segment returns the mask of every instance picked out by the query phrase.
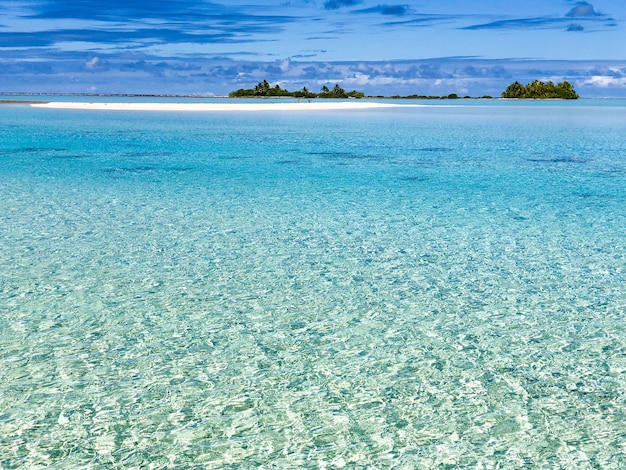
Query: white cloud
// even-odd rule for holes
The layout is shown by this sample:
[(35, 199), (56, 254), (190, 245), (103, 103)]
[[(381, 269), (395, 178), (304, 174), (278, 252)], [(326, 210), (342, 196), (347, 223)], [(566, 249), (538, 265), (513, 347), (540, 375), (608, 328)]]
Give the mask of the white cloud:
[[(536, 79), (557, 82), (567, 80), (572, 83), (583, 97), (626, 97), (626, 61), (573, 61), (493, 60), (470, 58), (448, 58), (398, 61), (346, 62), (318, 62), (314, 60), (299, 60), (251, 61), (220, 57), (196, 60), (171, 58), (166, 60), (137, 53), (129, 54), (122, 59), (92, 52), (75, 58), (69, 53), (52, 61), (34, 60), (22, 53), (14, 57), (3, 57), (0, 78), (5, 87), (27, 92), (84, 92), (93, 84), (103, 93), (149, 93), (198, 94), (200, 90), (223, 96), (238, 88), (250, 88), (264, 79), (292, 91), (304, 87), (316, 91), (323, 85), (332, 87), (337, 82), (345, 89), (355, 89), (371, 95), (446, 95), (450, 93), (474, 96), (490, 95), (497, 96), (513, 81), (527, 83)], [(41, 74), (46, 74), (46, 81), (41, 80)]]
[(291, 65), (291, 61), (290, 59), (286, 59), (282, 61), (279, 66), (282, 72), (284, 73), (288, 71), (290, 69)]
[(98, 68), (100, 60), (98, 57), (93, 57), (92, 59), (88, 60), (85, 64), (86, 68), (90, 70), (94, 70)]
[(590, 86), (600, 88), (626, 88), (626, 77), (622, 77), (604, 76), (596, 75), (584, 80), (577, 82), (578, 86)]
[(369, 84), (371, 83), (370, 76), (365, 74), (360, 73), (356, 73), (351, 77), (346, 78), (345, 83), (348, 84), (360, 86), (364, 85)]

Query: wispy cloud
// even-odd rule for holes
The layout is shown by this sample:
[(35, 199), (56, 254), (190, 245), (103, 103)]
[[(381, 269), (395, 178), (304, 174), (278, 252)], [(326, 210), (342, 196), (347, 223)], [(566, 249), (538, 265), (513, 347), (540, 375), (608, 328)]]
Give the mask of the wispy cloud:
[(408, 19), (405, 19), (393, 21), (388, 21), (382, 24), (382, 26), (395, 26), (418, 27), (423, 27), (432, 26), (444, 23), (449, 23), (460, 20), (460, 16), (448, 15), (432, 15), (421, 14), (415, 15), (408, 16), (407, 14)]
[[(257, 42), (276, 37), (288, 25), (298, 22), (302, 18), (295, 16), (272, 14), (272, 9), (257, 8), (244, 11), (239, 7), (201, 1), (163, 0), (144, 1), (98, 0), (87, 2), (80, 0), (34, 2), (16, 18), (12, 30), (0, 32), (0, 47), (51, 47), (58, 43), (77, 42), (99, 44), (103, 47), (119, 47), (126, 42), (148, 46), (156, 44), (189, 43), (203, 44)], [(67, 24), (81, 26), (76, 28), (58, 27)], [(0, 8), (5, 6), (7, 0), (0, 0)]]
[(521, 18), (501, 20), (480, 24), (467, 26), (461, 29), (470, 30), (501, 29), (523, 29), (530, 28), (534, 29), (543, 28), (551, 28), (557, 25), (564, 24), (565, 18), (537, 17), (532, 18)]
[(393, 16), (404, 16), (408, 14), (410, 10), (410, 6), (406, 4), (396, 5), (390, 5), (383, 4), (372, 7), (364, 9), (357, 10), (353, 13), (366, 14), (377, 14)]
[(567, 26), (567, 31), (574, 32), (579, 32), (584, 31), (584, 27), (581, 25), (576, 23), (572, 23)]
[(45, 0), (39, 3), (32, 4), (37, 10), (33, 12), (32, 17), (50, 19), (76, 18), (118, 22), (123, 19), (130, 19), (169, 18), (173, 21), (196, 20), (200, 17), (218, 16), (223, 17), (235, 17), (245, 13), (238, 8), (210, 2), (200, 1), (170, 0), (136, 0), (132, 1), (118, 0), (94, 0), (87, 2), (83, 0), (65, 0), (61, 1)]
[(614, 20), (603, 14), (597, 12), (592, 4), (584, 2), (578, 2), (564, 16), (540, 16), (534, 17), (502, 19), (485, 23), (472, 25), (461, 28), (467, 30), (508, 29), (563, 29), (564, 27), (568, 31), (584, 31), (585, 29), (580, 23), (571, 23), (572, 18), (592, 24), (597, 28), (603, 29), (617, 26)]
[(362, 3), (362, 0), (326, 0), (323, 7), (327, 10), (335, 10), (346, 7), (350, 7), (358, 5)]
[(594, 7), (590, 3), (582, 1), (584, 2), (578, 2), (575, 7), (572, 8), (566, 15), (567, 17), (576, 18), (586, 18), (598, 16), (603, 16), (595, 11)]
[[(524, 29), (561, 29), (565, 28), (568, 31), (584, 31), (585, 27), (578, 23), (571, 23), (571, 18), (537, 17), (535, 18), (521, 18), (505, 20), (500, 20), (482, 24), (472, 25), (461, 28), (467, 30)], [(614, 28), (617, 24), (613, 21), (593, 21), (593, 26), (598, 29), (605, 29)], [(581, 21), (585, 20), (584, 16), (577, 19)]]

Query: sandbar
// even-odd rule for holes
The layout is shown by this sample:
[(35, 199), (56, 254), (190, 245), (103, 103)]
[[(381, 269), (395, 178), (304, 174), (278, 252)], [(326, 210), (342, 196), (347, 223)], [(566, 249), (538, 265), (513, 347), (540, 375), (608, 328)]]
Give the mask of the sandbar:
[(107, 102), (52, 102), (30, 103), (31, 107), (63, 109), (104, 110), (135, 111), (240, 111), (300, 111), (323, 110), (351, 110), (381, 108), (401, 107), (408, 105), (376, 102), (350, 101), (325, 101), (321, 102), (298, 102), (246, 103), (157, 103), (123, 102), (117, 103)]

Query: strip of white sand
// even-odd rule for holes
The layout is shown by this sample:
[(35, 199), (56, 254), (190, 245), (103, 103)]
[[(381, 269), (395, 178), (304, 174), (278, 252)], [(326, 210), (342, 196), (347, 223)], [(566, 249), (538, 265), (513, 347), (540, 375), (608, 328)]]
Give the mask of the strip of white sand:
[(400, 107), (408, 105), (361, 101), (325, 101), (321, 102), (297, 102), (247, 103), (151, 103), (129, 102), (125, 103), (103, 102), (46, 102), (29, 104), (33, 107), (63, 109), (106, 110), (147, 111), (296, 111), (319, 110), (345, 110)]

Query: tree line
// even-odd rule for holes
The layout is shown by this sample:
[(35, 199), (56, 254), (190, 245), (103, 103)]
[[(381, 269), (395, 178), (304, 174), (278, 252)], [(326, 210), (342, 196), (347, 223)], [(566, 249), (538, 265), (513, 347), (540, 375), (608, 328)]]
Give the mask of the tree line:
[(331, 89), (324, 85), (319, 93), (310, 92), (305, 86), (300, 90), (292, 92), (282, 88), (277, 84), (272, 87), (267, 80), (264, 80), (252, 89), (240, 89), (233, 92), (229, 93), (229, 97), (233, 98), (244, 97), (290, 97), (311, 99), (316, 98), (361, 98), (365, 97), (364, 93), (355, 90), (347, 92), (337, 84)]
[[(251, 89), (240, 89), (229, 93), (229, 97), (234, 98), (265, 97), (289, 97), (310, 99), (317, 98), (365, 98), (365, 93), (355, 90), (347, 92), (337, 84), (331, 89), (324, 85), (318, 93), (311, 92), (305, 87), (297, 91), (288, 91), (277, 84), (273, 86), (266, 80), (264, 80)], [(501, 94), (501, 98), (526, 99), (578, 99), (579, 95), (567, 80), (555, 85), (552, 81), (544, 82), (536, 80), (527, 84), (523, 85), (517, 81), (508, 86), (506, 90)], [(457, 99), (461, 97), (454, 93), (443, 96), (432, 96), (416, 95), (402, 96), (396, 95), (388, 97), (394, 99)], [(493, 97), (486, 95), (480, 97), (487, 100)], [(383, 96), (376, 96), (374, 98), (389, 98)], [(464, 96), (465, 100), (472, 97)]]
[(502, 98), (530, 99), (577, 99), (580, 97), (569, 82), (564, 81), (555, 85), (552, 81), (544, 82), (536, 80), (529, 83), (525, 86), (517, 81), (507, 87), (507, 88), (501, 95)]

